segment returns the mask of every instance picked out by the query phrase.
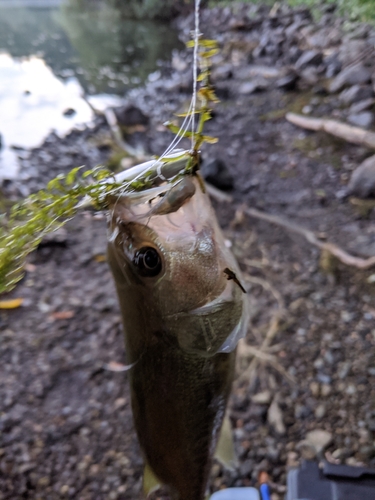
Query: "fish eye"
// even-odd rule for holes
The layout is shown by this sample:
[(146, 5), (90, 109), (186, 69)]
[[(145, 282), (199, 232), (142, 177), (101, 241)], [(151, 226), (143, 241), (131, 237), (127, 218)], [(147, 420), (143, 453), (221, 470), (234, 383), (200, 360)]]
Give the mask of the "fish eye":
[(135, 253), (134, 257), (133, 262), (142, 276), (149, 277), (155, 277), (161, 272), (162, 268), (162, 261), (160, 256), (156, 249), (152, 247), (143, 247)]

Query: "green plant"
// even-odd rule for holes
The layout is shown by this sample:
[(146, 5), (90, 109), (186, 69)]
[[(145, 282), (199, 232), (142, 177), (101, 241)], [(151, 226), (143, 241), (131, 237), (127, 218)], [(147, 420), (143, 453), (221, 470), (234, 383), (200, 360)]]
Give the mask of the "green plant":
[[(195, 111), (195, 103), (185, 117), (194, 123), (193, 116), (198, 115), (197, 125), (194, 131), (168, 124), (171, 131), (181, 136), (192, 140), (192, 147), (190, 151), (164, 156), (144, 166), (139, 173), (130, 170), (115, 177), (109, 170), (99, 167), (93, 170), (83, 171), (82, 167), (75, 168), (66, 175), (59, 175), (48, 183), (45, 189), (31, 195), (21, 202), (13, 206), (8, 217), (3, 213), (0, 231), (0, 293), (10, 291), (23, 276), (23, 269), (27, 255), (36, 248), (46, 234), (59, 228), (75, 215), (82, 206), (86, 206), (88, 202), (98, 210), (105, 210), (114, 199), (153, 187), (163, 179), (172, 184), (181, 176), (195, 174), (198, 167), (199, 149), (204, 142), (211, 143), (218, 139), (203, 134), (204, 123), (211, 118), (211, 106), (217, 99), (209, 80), (212, 55), (216, 55), (218, 48), (214, 40), (198, 40), (198, 54), (201, 72), (198, 78), (201, 84), (197, 94), (200, 105)], [(190, 42), (187, 46), (194, 47), (194, 42)]]

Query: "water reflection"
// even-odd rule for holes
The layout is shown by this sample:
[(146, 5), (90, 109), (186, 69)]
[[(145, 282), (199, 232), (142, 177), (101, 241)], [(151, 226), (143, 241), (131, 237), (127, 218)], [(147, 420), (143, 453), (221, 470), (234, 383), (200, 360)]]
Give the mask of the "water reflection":
[[(123, 95), (128, 89), (145, 81), (148, 75), (156, 70), (160, 59), (169, 59), (173, 48), (179, 47), (177, 36), (167, 25), (148, 21), (130, 21), (124, 18), (124, 12), (107, 2), (95, 3), (88, 11), (87, 3), (73, 2), (68, 3), (49, 0), (0, 0), (0, 132), (4, 147), (0, 154), (0, 177), (11, 177), (15, 169), (15, 156), (9, 146), (14, 145), (26, 148), (38, 145), (52, 129), (61, 134), (65, 133), (75, 125), (90, 121), (92, 117), (91, 109), (81, 97), (83, 93), (94, 96), (96, 104), (103, 107), (103, 100), (96, 95), (111, 94)], [(70, 115), (63, 115), (68, 109), (72, 110)], [(122, 4), (126, 10), (126, 1)]]
[(63, 27), (78, 55), (79, 65), (76, 69), (80, 82), (87, 92), (122, 92), (131, 87), (145, 81), (148, 75), (156, 69), (158, 61), (162, 59), (169, 59), (173, 49), (179, 46), (177, 35), (168, 25), (149, 21), (127, 20), (123, 11), (109, 6), (88, 10), (69, 5), (62, 8), (55, 17)]

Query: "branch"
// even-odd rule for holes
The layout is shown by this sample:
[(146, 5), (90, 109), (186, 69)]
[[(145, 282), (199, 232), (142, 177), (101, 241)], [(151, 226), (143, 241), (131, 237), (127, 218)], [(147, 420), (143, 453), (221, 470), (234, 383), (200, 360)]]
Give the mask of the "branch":
[(286, 119), (295, 125), (308, 130), (319, 131), (321, 130), (349, 142), (359, 145), (365, 146), (372, 149), (375, 149), (375, 133), (367, 131), (358, 127), (351, 126), (334, 120), (319, 118), (311, 118), (293, 113), (286, 113)]
[[(330, 242), (323, 242), (316, 236), (314, 232), (299, 225), (287, 219), (274, 215), (263, 212), (253, 208), (244, 208), (244, 213), (251, 217), (259, 219), (279, 226), (290, 231), (301, 235), (310, 243), (323, 251), (326, 251), (335, 257), (341, 262), (346, 265), (358, 268), (358, 269), (365, 270), (375, 266), (375, 256), (364, 259), (360, 257), (353, 256), (335, 244)], [(229, 203), (233, 202), (233, 198), (225, 193), (208, 184), (207, 189), (208, 193), (219, 201), (224, 201)]]

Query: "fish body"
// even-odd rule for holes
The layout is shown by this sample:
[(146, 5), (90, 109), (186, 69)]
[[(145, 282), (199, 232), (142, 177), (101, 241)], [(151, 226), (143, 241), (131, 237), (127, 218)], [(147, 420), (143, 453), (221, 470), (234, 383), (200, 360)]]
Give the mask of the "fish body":
[[(115, 280), (123, 319), (127, 357), (132, 367), (129, 373), (132, 405), (135, 427), (146, 463), (159, 482), (170, 487), (173, 498), (180, 500), (204, 500), (209, 473), (223, 420), (233, 377), (236, 345), (246, 328), (246, 310), (243, 291), (223, 270), (230, 269), (236, 277), (240, 276), (236, 261), (226, 246), (208, 198), (195, 178), (188, 178), (173, 192), (167, 192), (162, 200), (151, 200), (138, 203), (120, 200), (113, 206), (109, 228), (108, 258)], [(172, 200), (168, 210), (168, 199)]]

